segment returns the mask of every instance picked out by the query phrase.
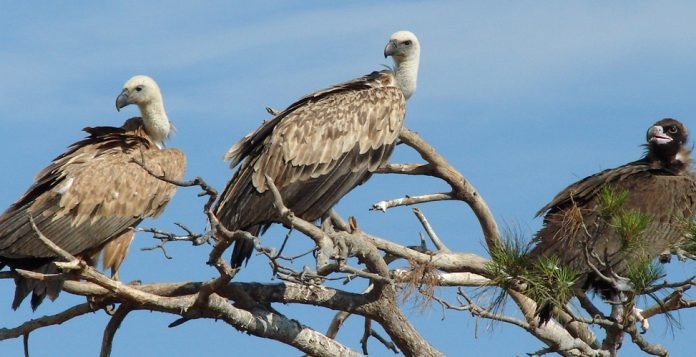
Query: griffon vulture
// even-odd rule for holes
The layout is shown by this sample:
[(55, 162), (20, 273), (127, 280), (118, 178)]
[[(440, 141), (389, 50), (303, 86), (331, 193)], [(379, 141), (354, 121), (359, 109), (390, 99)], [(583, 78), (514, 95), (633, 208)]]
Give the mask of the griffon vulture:
[[(378, 167), (387, 161), (393, 150), (405, 118), (405, 101), (415, 92), (419, 65), (420, 45), (415, 35), (407, 31), (398, 31), (391, 36), (384, 50), (384, 57), (391, 56), (394, 62), (394, 68), (369, 74), (302, 97), (234, 145), (224, 156), (232, 168), (243, 162), (226, 187), (214, 209), (215, 213), (225, 227), (231, 230), (245, 230), (255, 235), (261, 233), (278, 218), (266, 177), (270, 178), (280, 192), (285, 205), (298, 217), (311, 221), (321, 218), (346, 194), (355, 187), (365, 182)], [(250, 257), (254, 247), (249, 241), (235, 243), (231, 263), (237, 268)]]
[[(83, 130), (89, 134), (86, 138), (71, 145), (67, 151), (54, 159), (51, 164), (38, 173), (32, 187), (0, 216), (0, 266), (54, 274), (58, 269), (51, 264), (59, 257), (41, 241), (29, 222), (32, 217), (39, 231), (46, 237), (71, 254), (90, 262), (103, 250), (105, 268), (110, 268), (115, 275), (128, 250), (133, 234), (132, 228), (145, 218), (160, 215), (174, 194), (176, 187), (153, 176), (135, 162), (140, 162), (155, 174), (180, 181), (185, 171), (185, 157), (180, 150), (162, 148), (173, 129), (165, 111), (159, 87), (149, 76), (135, 76), (126, 82), (116, 101), (117, 110), (134, 103), (138, 106), (142, 116), (129, 119), (120, 127), (88, 127)], [(29, 293), (33, 293), (31, 301), (32, 308), (36, 309), (46, 296), (55, 300), (61, 288), (61, 282), (40, 282), (19, 276), (15, 279), (16, 291), (12, 306), (15, 310)]]

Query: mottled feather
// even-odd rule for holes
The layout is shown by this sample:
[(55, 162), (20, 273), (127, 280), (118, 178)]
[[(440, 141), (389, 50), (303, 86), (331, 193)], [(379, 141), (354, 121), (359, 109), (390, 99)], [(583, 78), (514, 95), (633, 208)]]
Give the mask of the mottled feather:
[[(342, 197), (356, 186), (364, 182), (391, 154), (403, 124), (405, 113), (405, 99), (400, 89), (394, 86), (394, 78), (391, 72), (383, 70), (303, 97), (233, 146), (224, 157), (234, 165), (246, 159), (225, 189), (214, 210), (223, 224), (230, 229), (243, 229), (258, 233), (262, 227), (276, 220), (276, 214), (265, 176), (270, 177), (281, 192), (284, 202), (297, 216), (310, 221), (320, 218)], [(236, 245), (232, 263), (238, 265), (252, 253), (249, 246)]]
[[(125, 233), (146, 217), (154, 217), (160, 214), (175, 192), (176, 187), (152, 176), (134, 161), (141, 162), (154, 173), (171, 179), (180, 180), (183, 176), (185, 168), (185, 157), (181, 151), (174, 149), (160, 149), (149, 139), (141, 118), (131, 118), (121, 128), (107, 127), (86, 128), (87, 138), (72, 145), (67, 152), (58, 157), (47, 167), (38, 174), (35, 182), (24, 195), (0, 216), (0, 262), (13, 268), (38, 269), (54, 260), (57, 256), (41, 242), (30, 226), (29, 217), (33, 217), (39, 229), (43, 234), (69, 253), (87, 259), (111, 240)], [(35, 287), (29, 284), (28, 289), (22, 292), (25, 296)], [(121, 265), (114, 260), (111, 265)], [(22, 300), (14, 302), (15, 308)]]

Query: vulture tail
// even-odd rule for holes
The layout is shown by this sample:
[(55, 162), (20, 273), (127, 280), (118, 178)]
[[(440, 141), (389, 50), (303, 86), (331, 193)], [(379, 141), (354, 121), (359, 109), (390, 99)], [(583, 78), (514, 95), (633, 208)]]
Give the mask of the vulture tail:
[[(233, 251), (231, 257), (231, 265), (233, 269), (239, 268), (243, 264), (246, 266), (254, 250), (254, 241), (247, 239), (238, 240), (233, 243), (234, 244)], [(250, 227), (245, 230), (256, 237), (265, 232), (271, 224), (267, 224), (265, 225), (257, 225)]]
[(539, 318), (539, 325), (542, 326), (546, 324), (551, 318), (552, 313), (554, 308), (553, 304), (546, 302), (541, 305), (537, 310), (536, 314)]
[[(48, 280), (40, 281), (17, 276), (15, 280), (16, 287), (12, 307), (15, 311), (19, 307), (24, 299), (32, 292), (31, 302), (31, 306), (34, 312), (47, 296), (52, 300), (56, 299), (62, 288), (63, 280), (58, 279), (54, 280)], [(58, 273), (57, 268), (53, 267), (52, 264), (47, 264), (36, 269), (32, 269), (32, 271), (48, 275), (53, 275)]]

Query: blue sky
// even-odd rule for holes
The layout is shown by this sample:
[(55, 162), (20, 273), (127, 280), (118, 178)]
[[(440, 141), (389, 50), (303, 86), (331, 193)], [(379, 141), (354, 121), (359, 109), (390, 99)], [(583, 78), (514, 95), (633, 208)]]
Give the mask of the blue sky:
[[(605, 2), (562, 3), (558, 2), (317, 2), (202, 2), (122, 1), (109, 3), (15, 3), (0, 0), (0, 146), (1, 151), (0, 206), (7, 207), (22, 194), (40, 169), (82, 135), (84, 126), (117, 125), (137, 113), (135, 107), (116, 112), (113, 104), (124, 82), (134, 74), (149, 74), (161, 85), (168, 114), (179, 130), (168, 146), (181, 148), (188, 155), (188, 177), (202, 176), (220, 190), (232, 173), (220, 158), (231, 145), (266, 118), (265, 106), (281, 109), (304, 94), (381, 68), (383, 47), (390, 34), (403, 28), (418, 34), (422, 49), (418, 90), (409, 101), (406, 125), (430, 142), (473, 183), (487, 201), (501, 225), (510, 226), (529, 236), (541, 225), (534, 213), (564, 187), (586, 175), (639, 158), (647, 126), (663, 117), (676, 117), (696, 130), (696, 60), (696, 5), (691, 3)], [(192, 321), (171, 330), (166, 327), (175, 317), (137, 311), (127, 318), (116, 336), (114, 356), (220, 354), (254, 349), (264, 355), (299, 355), (298, 350), (240, 333), (219, 321)], [(467, 313), (445, 312), (435, 306), (423, 312), (406, 306), (416, 327), (446, 354), (518, 355), (537, 350), (542, 344), (512, 326), (496, 325), (490, 333), (482, 323), (475, 338), (475, 320)], [(394, 209), (385, 214), (366, 210), (375, 201), (411, 194), (445, 191), (442, 183), (426, 178), (377, 176), (342, 200), (337, 209), (344, 215), (356, 215), (363, 229), (404, 244), (415, 244), (420, 227), (408, 208)], [(122, 280), (163, 281), (206, 280), (216, 273), (204, 264), (208, 248), (170, 245), (171, 261), (157, 253), (138, 250), (156, 242), (141, 233), (121, 271)], [(97, 354), (107, 317), (100, 312), (31, 334), (31, 356), (52, 356), (57, 350), (85, 356)], [(469, 209), (462, 203), (448, 202), (420, 206), (450, 248), (484, 254), (481, 232)], [(182, 189), (159, 220), (142, 224), (174, 230), (173, 221), (201, 231), (205, 223), (196, 189)], [(11, 312), (12, 282), (0, 280), (0, 327), (8, 327), (85, 301), (63, 293), (55, 303), (45, 302), (35, 314), (25, 305)], [(680, 314), (684, 329), (671, 334), (659, 317), (646, 337), (669, 347), (673, 356), (687, 355), (687, 340), (696, 328), (693, 311)], [(302, 307), (277, 307), (322, 332), (334, 313)], [(352, 317), (339, 335), (340, 341), (358, 350), (362, 320)], [(269, 269), (257, 256), (237, 279), (270, 281)], [(22, 346), (20, 339), (0, 342), (0, 355), (20, 355)], [(694, 264), (673, 264), (668, 269), (676, 278), (693, 273)], [(393, 161), (415, 161), (418, 157), (405, 147), (398, 148)], [(276, 228), (263, 237), (269, 245), (279, 244), (285, 231)], [(309, 243), (296, 233), (291, 241), (298, 252)], [(392, 354), (372, 342), (369, 351), (376, 356)], [(347, 288), (358, 291), (365, 287), (359, 283)], [(627, 342), (624, 353), (636, 352)]]

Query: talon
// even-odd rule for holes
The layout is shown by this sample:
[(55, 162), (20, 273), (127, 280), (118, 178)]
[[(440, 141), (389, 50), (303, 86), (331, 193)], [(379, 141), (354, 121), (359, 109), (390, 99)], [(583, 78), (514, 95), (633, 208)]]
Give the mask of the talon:
[(650, 326), (649, 321), (647, 318), (643, 317), (641, 313), (642, 313), (643, 310), (634, 306), (632, 310), (631, 311), (631, 316), (635, 318), (637, 322), (640, 322), (641, 326), (641, 334), (644, 334), (649, 330)]

